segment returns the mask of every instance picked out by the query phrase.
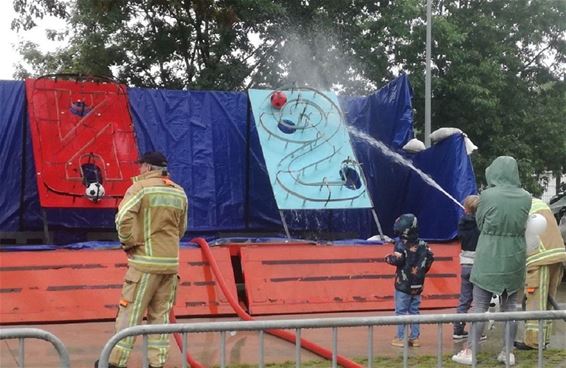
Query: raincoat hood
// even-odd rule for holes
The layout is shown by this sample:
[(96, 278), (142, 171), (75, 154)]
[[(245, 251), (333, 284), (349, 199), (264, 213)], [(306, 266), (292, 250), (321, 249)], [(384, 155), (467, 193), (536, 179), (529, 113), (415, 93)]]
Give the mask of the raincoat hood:
[(508, 186), (521, 187), (521, 183), (518, 170), (518, 165), (515, 159), (509, 156), (499, 156), (486, 168), (485, 174), (487, 183), (489, 187), (500, 186)]

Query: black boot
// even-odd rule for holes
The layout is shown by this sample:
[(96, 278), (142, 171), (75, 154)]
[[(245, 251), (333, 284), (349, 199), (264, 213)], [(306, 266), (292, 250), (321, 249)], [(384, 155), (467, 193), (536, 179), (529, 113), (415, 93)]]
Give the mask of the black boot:
[[(117, 366), (110, 363), (108, 364), (108, 368), (123, 368), (118, 366)], [(99, 366), (99, 360), (97, 360), (94, 364), (94, 368), (98, 368)]]
[(537, 350), (537, 348), (528, 345), (523, 342), (514, 341), (514, 347), (519, 350)]
[(453, 339), (460, 340), (458, 339), (463, 339), (468, 337), (468, 331), (467, 333), (464, 329), (465, 327), (465, 323), (461, 322), (455, 322), (454, 325), (453, 335)]

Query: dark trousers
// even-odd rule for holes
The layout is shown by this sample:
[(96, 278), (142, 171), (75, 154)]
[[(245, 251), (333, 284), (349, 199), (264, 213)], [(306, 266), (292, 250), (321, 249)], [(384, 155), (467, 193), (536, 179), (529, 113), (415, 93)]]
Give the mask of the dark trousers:
[[(467, 313), (471, 307), (472, 302), (473, 298), (473, 285), (470, 281), (470, 277), (472, 269), (473, 264), (461, 264), (461, 281), (459, 303), (457, 309), (457, 313)], [(454, 328), (455, 332), (463, 332), (465, 324), (464, 322), (454, 322)]]

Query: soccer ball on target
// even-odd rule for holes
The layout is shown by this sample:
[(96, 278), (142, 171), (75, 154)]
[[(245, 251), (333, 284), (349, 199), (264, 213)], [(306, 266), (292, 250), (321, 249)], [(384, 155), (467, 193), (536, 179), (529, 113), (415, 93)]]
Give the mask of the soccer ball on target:
[(96, 202), (102, 198), (105, 194), (105, 192), (104, 188), (101, 183), (95, 182), (94, 182), (89, 184), (85, 190), (85, 194), (90, 201)]
[(275, 91), (271, 96), (271, 103), (274, 108), (279, 110), (280, 109), (286, 104), (287, 100), (286, 94), (281, 91)]

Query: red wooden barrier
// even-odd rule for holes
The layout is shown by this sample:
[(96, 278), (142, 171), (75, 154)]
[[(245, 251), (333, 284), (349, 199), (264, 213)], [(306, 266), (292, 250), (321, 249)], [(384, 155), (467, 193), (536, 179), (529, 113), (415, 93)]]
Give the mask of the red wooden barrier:
[[(227, 245), (223, 247), (213, 247), (212, 252), (233, 295), (237, 295), (234, 271), (232, 267), (230, 251), (241, 259), (249, 310), (251, 315), (376, 310), (393, 310), (394, 267), (383, 262), (384, 256), (391, 251), (392, 245), (377, 246), (273, 245)], [(119, 295), (126, 266), (126, 255), (120, 250), (58, 250), (29, 252), (0, 252), (0, 324), (111, 319), (115, 317)], [(181, 253), (180, 282), (175, 313), (178, 317), (189, 316), (234, 315), (233, 311), (217, 285), (207, 261), (203, 257), (200, 249), (182, 248)], [(431, 244), (436, 260), (426, 280), (422, 308), (444, 308), (456, 306), (459, 293), (459, 270), (458, 257), (460, 246), (456, 243), (444, 244)]]
[[(384, 256), (392, 251), (392, 244), (380, 246), (329, 246), (317, 245), (295, 246), (291, 248), (283, 246), (251, 246), (240, 249), (250, 314), (272, 314), (380, 310), (393, 310), (394, 276), (395, 268), (383, 262)], [(426, 278), (421, 308), (443, 308), (456, 306), (459, 294), (459, 255), (460, 248), (456, 242), (448, 244), (430, 244), (436, 260)]]
[[(126, 255), (120, 250), (58, 250), (54, 251), (20, 252), (0, 252), (0, 324), (18, 323), (111, 319), (116, 316), (122, 282), (126, 267)], [(180, 253), (180, 282), (175, 309), (176, 316), (184, 316), (234, 314), (215, 281), (207, 262), (202, 258), (201, 249), (183, 248)], [(236, 295), (236, 288), (228, 249), (215, 247), (212, 251), (232, 292)]]

